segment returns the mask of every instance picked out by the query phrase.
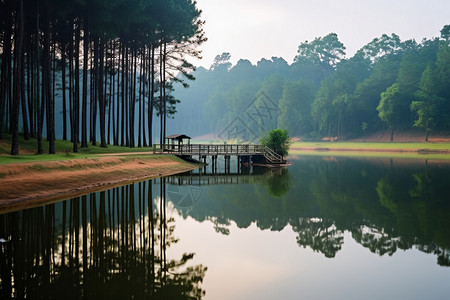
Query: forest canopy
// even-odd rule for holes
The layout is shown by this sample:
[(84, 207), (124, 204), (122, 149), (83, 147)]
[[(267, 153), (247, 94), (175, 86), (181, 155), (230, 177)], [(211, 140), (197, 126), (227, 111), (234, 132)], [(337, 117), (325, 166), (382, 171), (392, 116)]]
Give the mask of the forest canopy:
[[(265, 95), (278, 107), (273, 122), (267, 115), (263, 125), (248, 118), (247, 129), (260, 135), (274, 128), (287, 129), (292, 136), (311, 138), (333, 137), (339, 139), (357, 137), (383, 130), (389, 130), (393, 139), (395, 130), (408, 130), (413, 127), (421, 128), (427, 138), (430, 131), (450, 131), (450, 25), (442, 29), (440, 38), (424, 39), (419, 43), (414, 40), (401, 41), (397, 34), (386, 35), (376, 38), (356, 52), (351, 58), (346, 58), (345, 46), (340, 42), (337, 34), (333, 33), (300, 44), (294, 62), (289, 64), (282, 58), (261, 59), (255, 66), (248, 60), (241, 59), (234, 66), (230, 63), (231, 53), (219, 54), (210, 69), (198, 68), (193, 74), (197, 79), (188, 90), (177, 90), (177, 97), (184, 100), (180, 103), (172, 128), (185, 128), (193, 135), (202, 135), (221, 132), (237, 119), (245, 118), (249, 105), (259, 107), (255, 101), (261, 93)], [(196, 116), (192, 120), (188, 115)]]
[(88, 141), (95, 145), (99, 141), (103, 148), (109, 144), (135, 146), (152, 145), (153, 114), (160, 116), (160, 138), (165, 135), (166, 116), (175, 112), (174, 105), (179, 101), (171, 96), (173, 82), (180, 82), (187, 87), (186, 79), (194, 79), (190, 73), (195, 67), (187, 61), (187, 57), (200, 57), (199, 47), (206, 39), (202, 27), (201, 12), (193, 0), (115, 0), (111, 1), (95, 0), (34, 0), (30, 1), (18, 0), (0, 0), (0, 79), (0, 140), (8, 131), (12, 137), (11, 154), (18, 154), (18, 133), (23, 132), (24, 138), (37, 137), (37, 153), (42, 153), (42, 137), (46, 136), (49, 143), (49, 152), (54, 153), (55, 132), (62, 129), (62, 139), (70, 139), (73, 143), (73, 151), (78, 152), (78, 142), (83, 147), (88, 147)]

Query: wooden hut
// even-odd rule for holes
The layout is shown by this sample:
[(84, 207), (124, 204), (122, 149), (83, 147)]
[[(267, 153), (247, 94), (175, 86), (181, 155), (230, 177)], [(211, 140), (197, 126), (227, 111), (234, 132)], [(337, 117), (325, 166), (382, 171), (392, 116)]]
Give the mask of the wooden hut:
[(176, 135), (172, 135), (165, 137), (165, 141), (166, 149), (171, 152), (179, 152), (183, 145), (188, 145), (189, 148), (191, 137), (188, 136), (183, 134), (174, 134)]

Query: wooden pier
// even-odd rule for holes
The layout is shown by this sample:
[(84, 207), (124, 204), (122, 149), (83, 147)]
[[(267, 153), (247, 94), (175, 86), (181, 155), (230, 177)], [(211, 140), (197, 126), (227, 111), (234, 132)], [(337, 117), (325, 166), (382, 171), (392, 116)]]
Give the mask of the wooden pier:
[(203, 158), (205, 162), (207, 157), (211, 157), (213, 161), (217, 159), (218, 156), (225, 156), (225, 162), (229, 164), (229, 160), (231, 156), (237, 156), (242, 161), (250, 161), (252, 158), (257, 160), (262, 163), (276, 165), (280, 165), (286, 162), (283, 157), (274, 152), (272, 149), (263, 145), (251, 144), (165, 144), (160, 146), (161, 152), (173, 154), (178, 156), (191, 157), (199, 157), (200, 162)]

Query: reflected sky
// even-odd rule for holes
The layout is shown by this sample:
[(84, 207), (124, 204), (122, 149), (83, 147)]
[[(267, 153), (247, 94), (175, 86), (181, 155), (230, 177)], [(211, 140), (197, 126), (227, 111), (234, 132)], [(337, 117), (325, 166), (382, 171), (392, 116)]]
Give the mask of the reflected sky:
[(177, 225), (177, 235), (183, 237), (177, 245), (169, 250), (175, 256), (185, 249), (190, 249), (196, 253), (193, 263), (201, 263), (209, 267), (203, 285), (206, 291), (206, 299), (446, 299), (450, 293), (450, 269), (437, 266), (435, 257), (414, 249), (396, 252), (393, 256), (381, 256), (375, 255), (354, 241), (349, 232), (344, 233), (344, 244), (341, 251), (332, 259), (327, 258), (308, 248), (300, 248), (296, 242), (296, 233), (288, 226), (280, 232), (261, 230), (254, 224), (242, 230), (232, 222), (229, 235), (218, 234), (210, 222), (199, 223), (191, 218), (183, 219), (173, 211)]

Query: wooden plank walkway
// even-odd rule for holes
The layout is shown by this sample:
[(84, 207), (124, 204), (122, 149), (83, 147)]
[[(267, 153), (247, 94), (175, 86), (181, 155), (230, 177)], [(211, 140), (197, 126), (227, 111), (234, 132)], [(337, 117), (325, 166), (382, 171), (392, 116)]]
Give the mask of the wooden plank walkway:
[(159, 149), (163, 149), (163, 153), (169, 153), (182, 156), (197, 156), (201, 157), (210, 156), (217, 156), (221, 155), (226, 156), (253, 156), (257, 155), (264, 156), (268, 162), (275, 164), (279, 164), (283, 163), (283, 158), (271, 149), (263, 145), (252, 144), (190, 144), (186, 145), (166, 144)]

